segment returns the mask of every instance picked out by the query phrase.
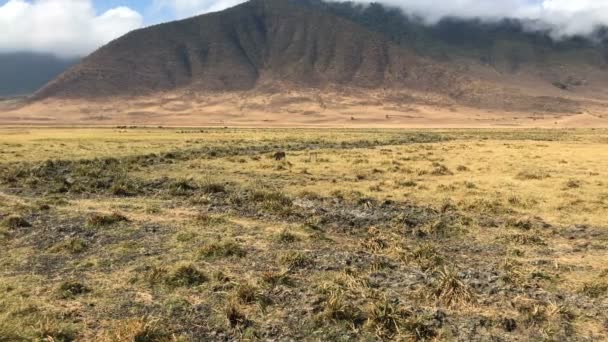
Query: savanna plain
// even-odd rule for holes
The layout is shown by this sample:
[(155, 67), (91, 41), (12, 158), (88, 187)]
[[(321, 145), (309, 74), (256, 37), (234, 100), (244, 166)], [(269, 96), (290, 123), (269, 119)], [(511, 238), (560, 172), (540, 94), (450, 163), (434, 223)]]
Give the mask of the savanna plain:
[(152, 128), (19, 128), (0, 128), (0, 341), (143, 341), (272, 340), (523, 341), (595, 341), (608, 339), (608, 130), (497, 130), (234, 129)]

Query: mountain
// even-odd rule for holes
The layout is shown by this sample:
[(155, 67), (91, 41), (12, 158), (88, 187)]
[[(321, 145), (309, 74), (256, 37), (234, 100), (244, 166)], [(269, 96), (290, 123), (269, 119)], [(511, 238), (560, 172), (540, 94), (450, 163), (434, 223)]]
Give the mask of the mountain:
[(437, 66), (432, 69), (430, 64), (389, 41), (381, 34), (373, 32), (358, 24), (312, 7), (281, 0), (254, 0), (225, 11), (152, 27), (130, 33), (102, 48), (38, 92), (37, 97), (93, 97), (130, 94), (136, 95), (184, 87), (201, 90), (225, 91), (250, 89), (262, 83), (282, 82), (297, 86), (318, 87), (330, 84), (342, 84), (351, 86), (374, 87), (393, 85), (407, 85), (431, 89), (445, 86), (446, 80), (456, 76), (447, 69)]
[(30, 95), (36, 91), (70, 67), (79, 61), (76, 59), (61, 59), (49, 54), (41, 54), (25, 52), (19, 53), (0, 53), (0, 81), (0, 97)]
[[(608, 98), (608, 35), (601, 28), (593, 38), (576, 37), (555, 41), (548, 32), (528, 30), (530, 23), (509, 19), (493, 22), (447, 18), (431, 26), (396, 9), (376, 4), (364, 6), (351, 3), (325, 2), (318, 0), (252, 0), (226, 10), (137, 30), (107, 44), (47, 84), (32, 96), (27, 106), (10, 117), (22, 119), (35, 116), (38, 121), (60, 122), (69, 116), (71, 122), (133, 122), (149, 124), (186, 121), (193, 124), (249, 124), (291, 122), (334, 124), (361, 124), (384, 120), (382, 124), (423, 122), (432, 111), (434, 120), (458, 124), (509, 125), (541, 121), (553, 125), (574, 116), (603, 121)], [(63, 116), (49, 116), (49, 108), (60, 107)]]

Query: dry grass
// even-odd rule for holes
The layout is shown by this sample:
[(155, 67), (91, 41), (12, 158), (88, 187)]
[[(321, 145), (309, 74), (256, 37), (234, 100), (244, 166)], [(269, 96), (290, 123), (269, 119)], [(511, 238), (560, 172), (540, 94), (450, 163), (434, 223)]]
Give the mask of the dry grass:
[[(466, 339), (539, 340), (603, 340), (608, 317), (600, 304), (607, 299), (608, 186), (608, 132), (600, 130), (549, 131), (247, 130), (225, 129), (120, 129), (1, 129), (0, 140), (0, 241), (4, 245), (0, 258), (0, 340), (103, 341), (278, 340), (443, 340)], [(272, 154), (285, 150), (286, 161), (274, 161)]]

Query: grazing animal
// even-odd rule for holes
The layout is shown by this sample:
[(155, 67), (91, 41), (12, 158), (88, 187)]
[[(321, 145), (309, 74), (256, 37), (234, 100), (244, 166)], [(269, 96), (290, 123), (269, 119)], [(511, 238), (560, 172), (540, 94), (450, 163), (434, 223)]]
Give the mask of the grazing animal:
[(280, 152), (276, 152), (273, 156), (275, 160), (280, 161), (286, 159), (286, 153), (282, 151), (278, 151)]

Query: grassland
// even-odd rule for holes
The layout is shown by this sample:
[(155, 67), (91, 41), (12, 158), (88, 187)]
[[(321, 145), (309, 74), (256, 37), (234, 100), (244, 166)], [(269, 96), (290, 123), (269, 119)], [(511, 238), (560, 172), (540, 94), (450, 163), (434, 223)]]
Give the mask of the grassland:
[[(50, 129), (2, 128), (0, 134), (0, 341), (39, 340), (60, 341), (336, 340), (590, 340), (607, 340), (608, 314), (608, 130), (438, 130), (154, 129), (125, 127), (108, 129)], [(273, 153), (285, 150), (286, 160), (274, 160)]]

